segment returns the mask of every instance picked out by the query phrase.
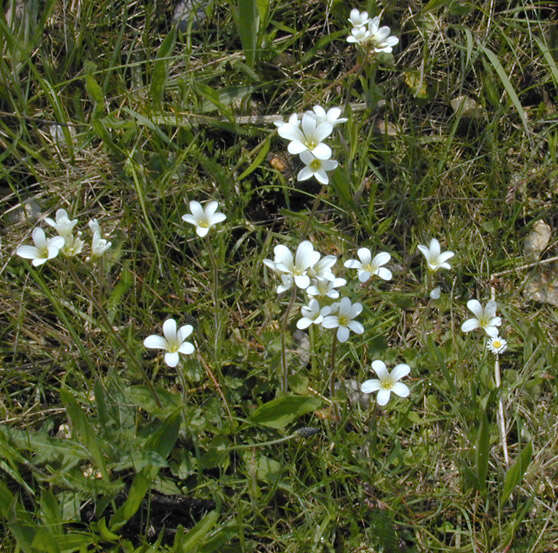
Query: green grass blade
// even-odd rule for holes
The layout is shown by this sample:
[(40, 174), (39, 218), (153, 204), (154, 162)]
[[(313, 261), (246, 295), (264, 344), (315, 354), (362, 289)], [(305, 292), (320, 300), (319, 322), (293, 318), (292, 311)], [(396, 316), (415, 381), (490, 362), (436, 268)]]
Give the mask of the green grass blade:
[(535, 37), (535, 41), (539, 47), (544, 58), (547, 63), (551, 73), (554, 82), (556, 87), (558, 87), (558, 67), (547, 45), (541, 40), (537, 37)]
[(161, 110), (165, 86), (168, 75), (169, 56), (171, 55), (175, 45), (176, 39), (176, 29), (173, 27), (170, 33), (164, 39), (158, 51), (156, 60), (154, 64), (152, 75), (151, 89), (152, 107), (156, 110)]
[(508, 499), (515, 488), (521, 481), (531, 461), (532, 455), (532, 444), (530, 441), (520, 453), (516, 461), (508, 470), (505, 475), (503, 488), (500, 501), (503, 505)]

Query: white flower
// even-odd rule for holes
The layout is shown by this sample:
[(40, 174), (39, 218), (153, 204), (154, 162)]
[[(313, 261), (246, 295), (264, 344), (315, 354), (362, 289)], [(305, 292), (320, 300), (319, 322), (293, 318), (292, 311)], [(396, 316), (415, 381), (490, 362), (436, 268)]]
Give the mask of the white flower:
[(409, 394), (409, 388), (404, 384), (397, 381), (409, 374), (410, 370), (409, 366), (405, 364), (397, 364), (390, 374), (384, 362), (380, 360), (376, 360), (372, 362), (372, 367), (379, 379), (374, 379), (366, 380), (361, 386), (361, 392), (369, 394), (378, 391), (377, 399), (377, 403), (382, 406), (387, 404), (390, 398), (391, 391), (401, 397), (407, 397)]
[(88, 225), (92, 233), (91, 258), (97, 258), (103, 255), (106, 250), (111, 247), (111, 242), (107, 241), (108, 240), (102, 238), (100, 227), (96, 219), (93, 219), (89, 221)]
[(450, 264), (446, 262), (455, 255), (453, 251), (448, 251), (441, 253), (440, 245), (437, 239), (433, 238), (428, 247), (424, 245), (418, 245), (417, 247), (424, 256), (426, 260), (429, 270), (435, 272), (442, 268), (447, 269), (451, 269)]
[(320, 253), (314, 250), (313, 245), (308, 241), (304, 241), (299, 244), (294, 258), (289, 248), (283, 245), (277, 245), (274, 249), (274, 261), (267, 259), (263, 261), (265, 265), (276, 272), (283, 273), (289, 278), (282, 279), (282, 284), (277, 290), (278, 294), (289, 289), (292, 285), (293, 280), (297, 288), (306, 289), (310, 284), (310, 278), (307, 273), (308, 269), (317, 263), (320, 258)]
[(314, 106), (312, 111), (307, 111), (306, 113), (314, 117), (319, 124), (325, 122), (329, 123), (334, 127), (338, 124), (345, 123), (348, 119), (339, 117), (342, 111), (341, 108), (337, 107), (330, 108), (327, 112), (320, 105)]
[(347, 281), (342, 278), (335, 278), (331, 280), (323, 278), (313, 278), (310, 286), (306, 289), (306, 293), (310, 296), (325, 297), (332, 299), (337, 299), (339, 296), (339, 292), (335, 289), (345, 285)]
[(282, 120), (274, 121), (274, 125), (278, 128), (282, 127), (284, 125), (289, 125), (293, 127), (300, 127), (300, 121), (297, 113), (293, 113), (289, 118), (288, 122), (286, 122)]
[(34, 246), (24, 245), (17, 247), (16, 254), (21, 257), (32, 260), (32, 266), (40, 266), (48, 260), (57, 256), (61, 248), (63, 248), (65, 241), (64, 237), (58, 236), (47, 239), (43, 230), (39, 226), (32, 231), (32, 238), (35, 245)]
[(196, 226), (196, 233), (201, 237), (206, 236), (212, 226), (226, 219), (226, 215), (217, 211), (218, 205), (218, 201), (210, 201), (203, 207), (198, 201), (190, 201), (189, 205), (191, 214), (182, 215), (182, 220)]
[(349, 19), (347, 20), (355, 27), (360, 27), (366, 25), (369, 21), (368, 13), (365, 11), (361, 12), (355, 8), (351, 10)]
[(368, 27), (369, 37), (367, 41), (375, 51), (373, 52), (380, 52), (391, 53), (393, 46), (398, 45), (399, 39), (394, 36), (390, 36), (390, 28), (386, 26), (380, 27), (380, 18), (377, 16), (368, 21)]
[(303, 181), (309, 179), (313, 176), (322, 184), (329, 184), (329, 179), (327, 172), (336, 169), (339, 163), (335, 160), (327, 159), (323, 160), (316, 157), (309, 151), (302, 151), (299, 156), (301, 160), (306, 166), (300, 170), (297, 175), (297, 181)]
[(306, 113), (302, 117), (300, 124), (292, 124), (291, 117), (288, 123), (284, 123), (278, 127), (278, 134), (283, 138), (290, 140), (288, 147), (289, 153), (295, 155), (305, 151), (310, 151), (317, 159), (326, 160), (330, 158), (332, 153), (331, 148), (322, 142), (326, 138), (332, 133), (333, 127), (330, 123), (326, 122), (319, 123), (313, 115)]
[(497, 303), (494, 301), (489, 301), (484, 309), (477, 299), (472, 299), (467, 302), (467, 307), (475, 316), (475, 318), (468, 319), (462, 324), (461, 329), (464, 332), (468, 332), (481, 327), (489, 337), (494, 337), (498, 336), (498, 326), (500, 326), (502, 322), (500, 317), (496, 317)]
[(440, 298), (441, 294), (441, 289), (439, 286), (430, 291), (430, 298), (434, 300), (436, 300)]
[(64, 236), (65, 242), (64, 246), (62, 249), (62, 253), (67, 256), (74, 256), (78, 254), (82, 251), (84, 244), (80, 237), (82, 232), (78, 232), (78, 236), (68, 235)]
[(488, 340), (487, 347), (491, 352), (495, 354), (499, 354), (505, 352), (507, 348), (507, 341), (499, 336), (495, 336)]
[(307, 306), (302, 306), (301, 308), (302, 318), (298, 320), (296, 325), (298, 329), (302, 330), (307, 328), (313, 324), (320, 324), (323, 320), (323, 315), (319, 303), (316, 299), (311, 299)]
[(77, 219), (70, 220), (68, 215), (65, 209), (61, 208), (56, 211), (55, 217), (55, 221), (51, 218), (47, 217), (44, 219), (47, 224), (55, 229), (58, 234), (59, 235), (65, 238), (71, 236), (74, 226), (78, 223)]
[(337, 260), (337, 257), (332, 255), (327, 255), (320, 259), (308, 269), (308, 275), (313, 279), (318, 279), (335, 280), (335, 276), (331, 270), (331, 269), (335, 264)]
[(351, 35), (348, 36), (346, 40), (350, 43), (363, 44), (367, 42), (370, 38), (370, 31), (364, 26), (357, 27), (353, 27), (351, 31)]
[(194, 345), (184, 340), (192, 333), (193, 329), (192, 325), (186, 325), (182, 326), (177, 330), (175, 319), (169, 318), (163, 324), (163, 332), (164, 336), (155, 335), (151, 335), (144, 339), (143, 343), (146, 348), (155, 349), (162, 349), (166, 350), (164, 358), (166, 364), (171, 367), (175, 367), (178, 363), (179, 359), (179, 353), (190, 355), (194, 352)]
[(341, 342), (347, 341), (351, 330), (357, 334), (363, 334), (364, 328), (360, 322), (352, 320), (362, 312), (362, 305), (358, 303), (351, 304), (350, 298), (344, 297), (339, 302), (331, 306), (323, 312), (324, 318), (322, 322), (322, 327), (330, 329), (337, 328), (337, 339)]
[(384, 280), (391, 280), (392, 274), (390, 270), (381, 266), (389, 262), (391, 258), (390, 254), (386, 252), (379, 252), (372, 260), (371, 251), (366, 248), (361, 248), (356, 252), (360, 260), (353, 259), (347, 260), (344, 264), (345, 267), (358, 270), (358, 280), (363, 283), (369, 280), (372, 275), (375, 275)]

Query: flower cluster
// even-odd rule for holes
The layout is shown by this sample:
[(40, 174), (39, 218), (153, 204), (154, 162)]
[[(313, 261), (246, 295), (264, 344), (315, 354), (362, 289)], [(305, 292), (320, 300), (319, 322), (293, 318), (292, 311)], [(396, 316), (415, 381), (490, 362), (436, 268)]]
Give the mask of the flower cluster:
[(346, 122), (347, 118), (340, 118), (341, 109), (337, 107), (331, 108), (326, 112), (321, 106), (315, 105), (312, 111), (306, 111), (300, 119), (296, 113), (290, 116), (288, 122), (276, 121), (279, 136), (289, 141), (288, 150), (291, 154), (298, 155), (304, 166), (297, 174), (297, 181), (303, 181), (313, 177), (322, 184), (329, 184), (328, 172), (334, 170), (338, 165), (338, 161), (330, 159), (332, 155), (331, 147), (323, 142), (327, 137), (331, 135), (336, 125)]
[[(70, 219), (65, 209), (56, 210), (55, 219), (46, 216), (45, 222), (57, 232), (56, 236), (47, 238), (43, 229), (39, 227), (35, 228), (32, 233), (33, 245), (22, 245), (17, 248), (16, 255), (31, 260), (33, 266), (39, 266), (58, 255), (60, 251), (67, 256), (76, 256), (82, 252), (84, 244), (79, 230), (75, 235), (73, 230), (78, 221)], [(91, 253), (89, 259), (101, 257), (112, 244), (102, 237), (100, 227), (97, 221), (94, 219), (88, 222), (92, 233)]]
[(353, 27), (350, 34), (347, 38), (347, 42), (361, 45), (373, 53), (391, 53), (394, 46), (398, 44), (399, 40), (396, 36), (390, 35), (391, 31), (389, 27), (385, 26), (380, 27), (380, 20), (379, 15), (370, 19), (366, 11), (360, 12), (356, 8), (351, 10), (349, 20)]

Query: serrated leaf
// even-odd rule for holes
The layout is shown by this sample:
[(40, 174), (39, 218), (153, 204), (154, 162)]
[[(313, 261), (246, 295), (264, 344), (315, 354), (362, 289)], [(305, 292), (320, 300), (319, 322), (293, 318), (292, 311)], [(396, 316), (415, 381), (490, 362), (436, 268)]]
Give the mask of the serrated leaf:
[(515, 487), (521, 482), (526, 471), (531, 461), (532, 453), (532, 444), (530, 441), (525, 448), (520, 453), (516, 461), (508, 470), (505, 475), (503, 488), (501, 496), (501, 504), (503, 504), (507, 501)]
[(283, 428), (304, 414), (317, 410), (322, 404), (321, 400), (314, 397), (286, 395), (278, 398), (264, 404), (257, 408), (250, 418), (252, 422), (277, 429)]

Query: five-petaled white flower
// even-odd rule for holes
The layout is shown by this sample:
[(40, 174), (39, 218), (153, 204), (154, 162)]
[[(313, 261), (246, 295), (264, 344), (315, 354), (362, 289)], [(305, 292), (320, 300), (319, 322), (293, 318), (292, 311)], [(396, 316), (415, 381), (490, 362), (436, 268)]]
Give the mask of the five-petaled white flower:
[(278, 133), (281, 137), (290, 141), (288, 147), (288, 152), (295, 155), (309, 150), (317, 159), (326, 160), (330, 158), (332, 153), (331, 148), (326, 144), (321, 142), (333, 132), (333, 125), (327, 122), (318, 122), (315, 116), (304, 112), (301, 122), (298, 124), (298, 117), (294, 125), (292, 115), (288, 123), (281, 124), (278, 128)]
[(370, 32), (367, 27), (364, 26), (352, 27), (351, 34), (346, 38), (347, 42), (351, 43), (362, 44), (366, 43), (370, 38)]
[(313, 324), (320, 324), (323, 320), (322, 308), (320, 307), (319, 302), (315, 299), (311, 299), (307, 305), (301, 307), (302, 318), (298, 320), (296, 325), (298, 329), (302, 330), (307, 328)]
[(305, 165), (297, 174), (297, 181), (303, 181), (309, 179), (313, 176), (319, 182), (326, 185), (329, 184), (329, 177), (327, 172), (336, 169), (339, 163), (336, 160), (326, 159), (319, 159), (310, 152), (308, 151), (302, 151), (299, 156), (301, 160)]
[(217, 212), (218, 205), (218, 201), (210, 201), (203, 207), (198, 201), (190, 201), (189, 205), (191, 213), (182, 215), (182, 220), (196, 226), (196, 233), (201, 237), (206, 236), (212, 226), (226, 219), (226, 215), (220, 212)]
[(496, 336), (489, 339), (487, 343), (487, 347), (492, 353), (496, 354), (500, 354), (506, 351), (507, 347), (507, 341), (499, 336)]
[(475, 316), (475, 318), (468, 319), (462, 324), (461, 329), (464, 332), (468, 332), (481, 327), (489, 337), (497, 337), (499, 332), (497, 327), (501, 325), (502, 321), (501, 318), (496, 316), (497, 304), (495, 301), (489, 301), (484, 309), (477, 299), (472, 299), (467, 302), (467, 307)]
[(307, 111), (306, 113), (314, 117), (319, 124), (325, 122), (329, 123), (334, 127), (339, 124), (347, 122), (348, 118), (340, 118), (342, 111), (341, 107), (336, 107), (330, 108), (326, 113), (325, 109), (318, 105), (315, 105), (312, 111)]
[(352, 259), (345, 261), (344, 265), (345, 267), (358, 270), (358, 280), (363, 283), (369, 280), (372, 275), (375, 275), (384, 280), (391, 280), (392, 274), (390, 270), (381, 266), (389, 262), (391, 258), (390, 254), (386, 252), (380, 252), (372, 259), (371, 251), (366, 248), (361, 248), (356, 252), (360, 260)]
[(264, 259), (264, 264), (272, 270), (281, 274), (282, 281), (282, 285), (278, 287), (277, 292), (280, 293), (291, 288), (293, 280), (297, 288), (306, 289), (310, 284), (310, 278), (308, 275), (308, 269), (317, 263), (320, 258), (320, 253), (314, 249), (312, 243), (307, 240), (300, 243), (294, 256), (287, 246), (281, 245), (274, 246), (274, 260)]
[(144, 339), (143, 343), (146, 348), (155, 349), (162, 349), (166, 350), (164, 358), (166, 364), (171, 367), (175, 367), (179, 361), (179, 353), (190, 355), (194, 352), (194, 345), (185, 340), (192, 332), (194, 328), (190, 325), (181, 326), (177, 331), (177, 326), (175, 320), (170, 318), (163, 323), (163, 336), (155, 335), (151, 335)]
[(47, 239), (42, 228), (36, 227), (32, 233), (32, 238), (35, 245), (34, 246), (26, 245), (19, 246), (16, 251), (16, 254), (21, 257), (32, 260), (32, 266), (40, 266), (48, 260), (56, 257), (61, 249), (63, 248), (65, 241), (64, 237), (58, 236)]
[(335, 289), (343, 286), (347, 283), (346, 279), (340, 278), (335, 278), (331, 280), (324, 278), (313, 278), (310, 286), (305, 290), (308, 295), (312, 297), (314, 296), (321, 297), (327, 297), (331, 299), (337, 299), (339, 296), (339, 292)]
[(369, 17), (367, 11), (360, 12), (357, 8), (353, 8), (350, 13), (348, 20), (354, 27), (360, 27), (366, 25), (369, 21)]
[(90, 258), (93, 259), (100, 257), (104, 254), (105, 251), (111, 247), (111, 242), (103, 238), (102, 237), (100, 226), (96, 218), (89, 221), (88, 225), (92, 233), (91, 255)]
[(348, 341), (350, 330), (357, 334), (361, 334), (365, 331), (363, 326), (360, 322), (353, 320), (362, 312), (362, 305), (359, 303), (352, 304), (348, 297), (343, 297), (340, 301), (330, 306), (325, 306), (323, 312), (324, 318), (322, 322), (322, 327), (330, 329), (337, 328), (337, 339), (341, 342)]
[(366, 42), (371, 45), (375, 53), (383, 52), (386, 53), (391, 53), (394, 46), (398, 44), (399, 40), (396, 36), (390, 36), (390, 27), (386, 26), (380, 27), (380, 18), (377, 16), (369, 20), (368, 27), (369, 36)]
[(387, 404), (390, 398), (391, 391), (401, 397), (407, 397), (409, 394), (409, 388), (398, 380), (409, 374), (410, 370), (409, 366), (405, 364), (397, 364), (390, 374), (384, 362), (380, 360), (376, 360), (372, 362), (372, 368), (378, 377), (377, 379), (369, 379), (362, 383), (361, 388), (361, 392), (369, 394), (378, 391), (377, 403), (382, 406)]
[(424, 256), (429, 270), (433, 272), (437, 271), (442, 268), (447, 269), (451, 269), (450, 264), (446, 262), (455, 255), (452, 251), (441, 252), (440, 245), (437, 239), (433, 238), (428, 247), (424, 245), (418, 245), (417, 247)]

